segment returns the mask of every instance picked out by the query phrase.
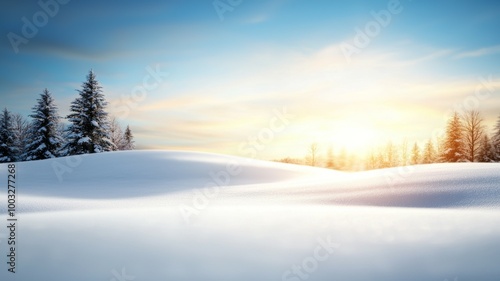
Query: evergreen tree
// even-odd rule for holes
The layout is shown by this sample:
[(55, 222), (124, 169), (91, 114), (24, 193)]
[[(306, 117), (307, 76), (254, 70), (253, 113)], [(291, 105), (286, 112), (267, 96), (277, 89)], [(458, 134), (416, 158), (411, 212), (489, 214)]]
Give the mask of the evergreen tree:
[(414, 166), (415, 165), (420, 163), (420, 150), (418, 145), (415, 141), (413, 148), (412, 149), (411, 162)]
[(14, 131), (11, 113), (5, 108), (3, 112), (1, 113), (0, 118), (0, 163), (13, 162), (16, 160), (15, 157), (17, 153), (15, 146), (15, 142)]
[(401, 153), (401, 166), (404, 166), (408, 165), (410, 161), (409, 160), (408, 145), (408, 141), (405, 139), (404, 139), (400, 147)]
[(494, 146), (493, 146), (491, 141), (487, 134), (484, 134), (482, 140), (481, 138), (480, 146), (478, 154), (478, 161), (481, 162), (495, 162), (496, 156)]
[(435, 153), (434, 146), (432, 140), (429, 140), (426, 144), (425, 146), (423, 158), (423, 163), (426, 164), (434, 163), (435, 157)]
[(500, 161), (500, 116), (499, 116), (495, 127), (492, 139), (492, 143), (495, 153), (494, 161)]
[(107, 103), (103, 94), (100, 86), (92, 69), (88, 75), (86, 81), (82, 84), (82, 88), (79, 92), (80, 96), (72, 102), (70, 109), (71, 113), (66, 117), (71, 123), (68, 129), (67, 135), (68, 141), (65, 146), (66, 154), (71, 155), (106, 152), (113, 150), (113, 144), (110, 139), (108, 118), (105, 110)]
[(135, 149), (135, 141), (133, 140), (133, 136), (131, 131), (128, 125), (127, 126), (124, 135), (124, 145), (122, 150), (131, 150)]
[(37, 160), (55, 158), (59, 156), (63, 141), (62, 137), (59, 133), (59, 123), (60, 117), (57, 112), (57, 107), (51, 94), (46, 88), (37, 100), (37, 104), (33, 108), (33, 114), (29, 116), (33, 119), (30, 132), (30, 143), (26, 145), (25, 151), (26, 149), (25, 160)]
[(398, 160), (397, 162), (398, 157), (397, 156), (397, 152), (396, 148), (393, 144), (392, 141), (389, 141), (386, 145), (385, 149), (385, 153), (384, 166), (387, 167), (393, 167), (398, 166)]
[(25, 147), (28, 142), (30, 138), (30, 124), (22, 115), (18, 114), (14, 114), (12, 117), (12, 121), (14, 134), (14, 145), (16, 152), (16, 161), (22, 161), (26, 160), (25, 157)]
[(465, 160), (465, 153), (463, 141), (464, 136), (463, 131), (463, 127), (459, 115), (455, 112), (449, 121), (447, 126), (445, 139), (444, 142), (443, 152), (441, 155), (442, 160), (445, 162), (461, 162)]

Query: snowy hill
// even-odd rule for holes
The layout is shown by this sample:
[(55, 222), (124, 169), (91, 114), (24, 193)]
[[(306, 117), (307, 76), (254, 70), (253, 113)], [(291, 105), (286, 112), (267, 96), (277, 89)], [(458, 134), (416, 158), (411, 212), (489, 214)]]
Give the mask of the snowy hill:
[[(6, 227), (0, 231), (0, 252), (4, 258), (0, 271), (0, 280), (295, 280), (500, 280), (500, 237), (500, 164), (433, 164), (355, 173), (346, 173), (323, 169), (203, 153), (162, 151), (128, 151), (17, 163), (18, 220), (16, 274), (8, 273), (6, 264), (8, 251)], [(0, 194), (1, 221), (7, 226), (7, 193), (3, 188)], [(7, 180), (7, 164), (0, 164), (0, 177)]]

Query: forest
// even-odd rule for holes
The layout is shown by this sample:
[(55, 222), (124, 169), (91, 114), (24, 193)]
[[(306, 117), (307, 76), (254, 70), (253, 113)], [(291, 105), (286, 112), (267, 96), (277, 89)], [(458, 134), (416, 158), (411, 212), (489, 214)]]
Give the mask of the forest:
[(102, 88), (96, 78), (95, 73), (91, 70), (79, 91), (79, 96), (71, 103), (70, 114), (64, 118), (70, 122), (66, 127), (61, 121), (56, 103), (51, 93), (45, 88), (41, 94), (32, 110), (29, 121), (19, 113), (11, 113), (6, 107), (0, 114), (0, 163), (4, 163), (20, 161), (40, 160), (66, 156), (121, 150), (132, 150), (136, 146), (129, 125), (123, 130), (115, 118), (109, 115), (106, 111), (107, 102), (102, 92)]

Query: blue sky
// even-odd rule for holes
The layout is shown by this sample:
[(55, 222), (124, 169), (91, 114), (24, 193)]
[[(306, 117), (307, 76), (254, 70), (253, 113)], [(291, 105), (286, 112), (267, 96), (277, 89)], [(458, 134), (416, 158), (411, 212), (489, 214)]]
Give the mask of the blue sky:
[[(219, 7), (231, 7), (227, 12), (218, 13), (213, 1), (54, 1), (42, 1), (55, 11), (49, 16), (36, 1), (19, 3), (15, 1), (0, 3), (1, 33), (0, 106), (27, 116), (44, 87), (52, 92), (63, 116), (68, 114), (69, 105), (89, 70), (95, 71), (110, 105), (108, 109), (123, 125), (130, 124), (139, 147), (207, 151), (270, 159), (288, 156), (303, 157), (310, 143), (318, 142), (323, 150), (330, 146), (357, 151), (392, 141), (424, 142), (445, 126), (449, 110), (468, 108), (479, 109), (490, 129), (500, 112), (500, 35), (500, 3), (496, 1), (311, 1), (296, 0), (258, 1), (218, 1)], [(23, 36), (23, 18), (41, 23), (33, 37), (13, 48), (12, 34)], [(291, 116), (282, 129), (270, 128), (270, 122), (284, 109)], [(360, 30), (368, 37), (368, 43), (359, 48), (354, 45)], [(345, 46), (357, 47), (356, 53), (346, 58)], [(385, 22), (379, 22), (374, 14), (389, 15)], [(151, 78), (156, 69), (160, 79)], [(47, 24), (43, 23), (43, 12), (47, 15)], [(254, 137), (258, 144), (249, 144)]]

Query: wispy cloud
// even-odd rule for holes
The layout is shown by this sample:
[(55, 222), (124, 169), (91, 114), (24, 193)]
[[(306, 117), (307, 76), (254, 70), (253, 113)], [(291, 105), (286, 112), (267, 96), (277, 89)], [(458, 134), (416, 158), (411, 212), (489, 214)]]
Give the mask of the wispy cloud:
[(497, 46), (488, 47), (475, 50), (466, 52), (464, 52), (457, 54), (454, 58), (458, 59), (475, 57), (479, 57), (493, 54), (500, 53), (500, 45), (495, 45)]

